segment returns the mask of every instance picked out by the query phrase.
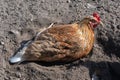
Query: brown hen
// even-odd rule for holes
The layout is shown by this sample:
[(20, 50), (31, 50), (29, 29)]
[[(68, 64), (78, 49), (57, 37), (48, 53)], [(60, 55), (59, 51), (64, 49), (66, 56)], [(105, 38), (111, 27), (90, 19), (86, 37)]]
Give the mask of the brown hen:
[(90, 52), (93, 46), (94, 42), (94, 29), (97, 25), (101, 23), (99, 15), (97, 13), (93, 13), (93, 16), (87, 17), (80, 21), (72, 24), (62, 25), (50, 25), (47, 29), (43, 31), (38, 33), (34, 38), (35, 39), (30, 40), (25, 44), (22, 47), (14, 56), (10, 58), (10, 62), (13, 63), (25, 61), (43, 61), (47, 62), (60, 61), (64, 61), (66, 62), (75, 60), (85, 56)]

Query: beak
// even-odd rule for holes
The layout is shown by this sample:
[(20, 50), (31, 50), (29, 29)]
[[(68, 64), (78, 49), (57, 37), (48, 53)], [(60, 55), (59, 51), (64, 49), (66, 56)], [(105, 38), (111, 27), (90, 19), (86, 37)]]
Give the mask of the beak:
[(102, 21), (100, 21), (101, 26), (104, 27), (104, 25)]

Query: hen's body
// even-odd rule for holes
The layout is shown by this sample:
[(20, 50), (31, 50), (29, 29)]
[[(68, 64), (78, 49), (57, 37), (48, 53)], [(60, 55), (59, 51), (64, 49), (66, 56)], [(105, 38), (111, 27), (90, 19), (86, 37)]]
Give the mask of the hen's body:
[(16, 53), (16, 55), (11, 58), (10, 61), (12, 63), (14, 63), (24, 61), (44, 61), (48, 62), (59, 61), (64, 61), (66, 62), (75, 60), (87, 55), (91, 50), (93, 46), (94, 40), (94, 33), (93, 29), (99, 24), (101, 23), (99, 15), (96, 13), (94, 13), (92, 17), (88, 17), (83, 19), (83, 20), (78, 23), (76, 23), (65, 25), (53, 25), (53, 26), (48, 28), (44, 31), (43, 32), (39, 32), (34, 39), (35, 40), (31, 40), (24, 45), (20, 50), (20, 51)]
[[(29, 45), (25, 53), (29, 53), (24, 57), (28, 59), (26, 60), (35, 60), (51, 62), (52, 61), (71, 61), (82, 57), (87, 55), (90, 51), (92, 48), (94, 40), (94, 33), (91, 27), (89, 26), (91, 25), (81, 24), (81, 27), (79, 24), (75, 23), (74, 24), (62, 25), (57, 25), (51, 26), (53, 27), (49, 29), (47, 30), (46, 30), (39, 35), (32, 44)], [(32, 57), (34, 53), (34, 57), (31, 58), (31, 55)]]

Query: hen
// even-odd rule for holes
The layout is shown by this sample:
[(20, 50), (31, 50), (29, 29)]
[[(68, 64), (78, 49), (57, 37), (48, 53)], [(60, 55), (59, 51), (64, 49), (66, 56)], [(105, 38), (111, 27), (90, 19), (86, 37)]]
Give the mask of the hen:
[(82, 20), (78, 22), (72, 24), (58, 25), (50, 25), (47, 29), (43, 31), (38, 33), (34, 38), (30, 40), (22, 46), (16, 54), (10, 58), (10, 62), (13, 63), (15, 63), (25, 61), (44, 61), (46, 62), (61, 61), (67, 62), (72, 61), (81, 58), (87, 55), (88, 55), (92, 48), (94, 43), (94, 28), (98, 25), (102, 23), (100, 19), (100, 17), (97, 13), (93, 13), (93, 15), (85, 18)]

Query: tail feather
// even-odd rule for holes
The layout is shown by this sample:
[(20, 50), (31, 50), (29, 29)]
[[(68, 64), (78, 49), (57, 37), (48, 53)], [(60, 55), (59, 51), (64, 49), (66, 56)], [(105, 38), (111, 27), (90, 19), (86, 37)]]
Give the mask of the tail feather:
[(15, 63), (24, 61), (22, 57), (24, 55), (27, 48), (29, 44), (31, 44), (32, 41), (31, 40), (29, 41), (22, 46), (21, 47), (17, 53), (9, 59), (10, 63)]

